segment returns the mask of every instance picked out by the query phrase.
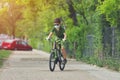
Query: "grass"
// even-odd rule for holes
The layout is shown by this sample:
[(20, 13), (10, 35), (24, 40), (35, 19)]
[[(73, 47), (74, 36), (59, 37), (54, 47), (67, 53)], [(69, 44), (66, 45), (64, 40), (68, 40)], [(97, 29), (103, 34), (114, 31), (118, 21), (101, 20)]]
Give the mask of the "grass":
[(120, 71), (120, 61), (118, 60), (112, 59), (112, 58), (100, 60), (100, 59), (93, 57), (85, 57), (81, 59), (82, 61), (87, 63), (90, 64), (96, 65), (100, 67), (106, 67), (113, 70), (118, 71)]
[(0, 50), (0, 67), (2, 67), (4, 60), (9, 57), (9, 56), (11, 52), (6, 50)]

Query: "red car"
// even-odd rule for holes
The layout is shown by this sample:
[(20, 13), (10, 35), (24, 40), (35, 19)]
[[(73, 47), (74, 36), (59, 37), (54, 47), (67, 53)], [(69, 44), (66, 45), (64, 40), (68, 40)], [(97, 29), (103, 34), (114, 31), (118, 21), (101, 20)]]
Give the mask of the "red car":
[(7, 40), (2, 42), (2, 49), (11, 50), (32, 50), (32, 47), (31, 46), (27, 44), (28, 43), (22, 40), (17, 39), (19, 40), (14, 39), (16, 40)]

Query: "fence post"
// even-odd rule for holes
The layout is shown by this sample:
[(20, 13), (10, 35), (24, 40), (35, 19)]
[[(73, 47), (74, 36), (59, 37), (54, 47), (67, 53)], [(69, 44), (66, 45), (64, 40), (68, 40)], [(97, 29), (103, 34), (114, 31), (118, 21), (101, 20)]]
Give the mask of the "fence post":
[(115, 52), (115, 29), (116, 28), (112, 27), (112, 56), (114, 56)]

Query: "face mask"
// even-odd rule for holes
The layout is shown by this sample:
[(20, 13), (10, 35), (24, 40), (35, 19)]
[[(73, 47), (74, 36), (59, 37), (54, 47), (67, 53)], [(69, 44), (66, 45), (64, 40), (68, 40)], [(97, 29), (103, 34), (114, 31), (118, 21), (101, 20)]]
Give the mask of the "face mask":
[(58, 29), (60, 26), (58, 25), (53, 26)]

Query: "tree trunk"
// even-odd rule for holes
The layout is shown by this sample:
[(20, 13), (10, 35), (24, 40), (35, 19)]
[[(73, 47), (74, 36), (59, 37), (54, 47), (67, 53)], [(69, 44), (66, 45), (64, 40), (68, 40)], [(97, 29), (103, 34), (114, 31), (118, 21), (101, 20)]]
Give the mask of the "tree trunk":
[(73, 22), (73, 25), (77, 26), (78, 23), (76, 15), (76, 12), (73, 6), (73, 4), (71, 0), (66, 0), (67, 3), (69, 7), (69, 11), (70, 13), (69, 17), (72, 18)]

